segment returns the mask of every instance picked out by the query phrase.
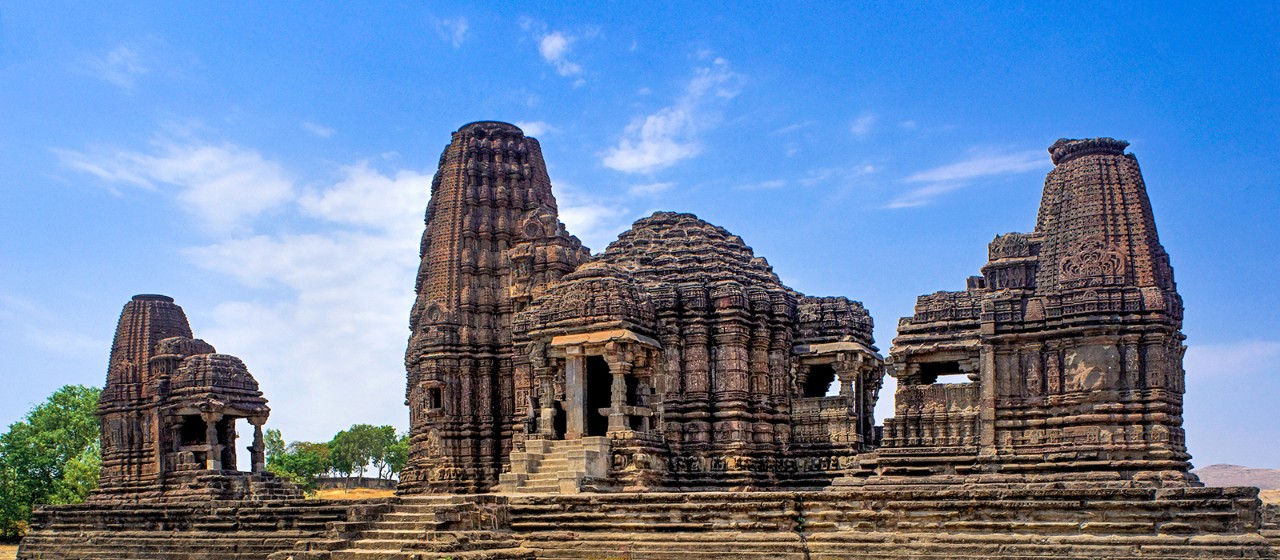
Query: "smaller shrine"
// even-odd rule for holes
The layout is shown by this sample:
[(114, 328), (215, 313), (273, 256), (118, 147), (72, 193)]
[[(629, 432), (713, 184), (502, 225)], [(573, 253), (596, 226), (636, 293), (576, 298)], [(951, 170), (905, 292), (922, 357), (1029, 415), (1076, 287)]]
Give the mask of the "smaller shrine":
[[(211, 344), (194, 337), (183, 310), (169, 297), (161, 295), (138, 295), (125, 305), (115, 334), (106, 384), (100, 400), (102, 469), (99, 489), (90, 497), (90, 501), (113, 500), (131, 501), (197, 497), (222, 499), (301, 498), (296, 488), (266, 472), (263, 427), (271, 411), (256, 381), (238, 357), (217, 353)], [(248, 471), (236, 470), (240, 458), (237, 452), (238, 424), (252, 426), (252, 437), (245, 449), (250, 455)]]

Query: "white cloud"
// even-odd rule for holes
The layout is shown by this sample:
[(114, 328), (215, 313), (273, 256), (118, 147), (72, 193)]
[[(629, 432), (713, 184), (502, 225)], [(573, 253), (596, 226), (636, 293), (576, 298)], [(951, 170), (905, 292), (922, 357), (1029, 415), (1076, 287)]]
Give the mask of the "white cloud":
[(150, 68), (143, 60), (141, 49), (135, 46), (121, 45), (114, 48), (103, 56), (91, 57), (88, 61), (89, 71), (98, 78), (128, 91), (133, 89), (138, 78), (150, 72)]
[(985, 178), (1018, 174), (1050, 167), (1049, 159), (1039, 150), (1028, 150), (1013, 153), (999, 154), (979, 154), (962, 161), (914, 173), (905, 179), (905, 183), (925, 183), (925, 185), (914, 189), (899, 196), (888, 203), (887, 208), (906, 208), (923, 206), (931, 203), (940, 195), (969, 186), (973, 180)]
[(1273, 375), (1276, 363), (1280, 361), (1280, 341), (1256, 340), (1214, 344), (1188, 344), (1188, 348), (1184, 361), (1184, 368), (1189, 377), (1216, 378), (1231, 376), (1243, 377), (1259, 375)]
[(652, 196), (666, 191), (675, 186), (675, 182), (656, 182), (654, 183), (638, 184), (628, 187), (627, 194), (631, 196)]
[(582, 69), (579, 64), (569, 61), (566, 56), (571, 49), (572, 44), (577, 38), (555, 31), (544, 35), (539, 40), (539, 51), (543, 59), (554, 67), (559, 75), (567, 77), (581, 73)]
[(547, 133), (557, 130), (550, 125), (542, 121), (518, 121), (513, 123), (524, 132), (526, 136), (530, 136), (537, 137)]
[(328, 138), (334, 135), (335, 131), (333, 128), (328, 127), (309, 121), (303, 121), (300, 125), (304, 130), (320, 138)]
[(215, 144), (197, 142), (179, 143), (167, 140), (156, 141), (152, 153), (123, 150), (88, 152), (54, 149), (64, 166), (98, 177), (109, 184), (121, 184), (155, 190), (161, 187), (172, 187), (183, 209), (199, 219), (205, 228), (214, 232), (232, 231), (243, 227), (248, 221), (292, 198), (294, 191), (293, 180), (278, 163), (264, 159), (258, 152), (227, 143)]
[(403, 170), (384, 174), (361, 162), (341, 169), (341, 177), (331, 185), (311, 188), (296, 199), (296, 211), (319, 222), (316, 232), (301, 234), (272, 229), (246, 237), (230, 238), (185, 251), (191, 262), (213, 274), (225, 275), (262, 296), (221, 302), (212, 310), (212, 325), (196, 333), (224, 351), (242, 357), (262, 384), (275, 412), (272, 421), (290, 439), (324, 439), (358, 421), (404, 427), (407, 416), (401, 404), (404, 379), (402, 356), (407, 335), (407, 314), (414, 298), (413, 281), (418, 263), (418, 245), (423, 227), (422, 216), (429, 195), (431, 175), (421, 171)]
[(805, 121), (781, 127), (773, 131), (772, 134), (777, 135), (783, 135), (813, 126), (818, 122), (811, 120), (809, 121)]
[(770, 180), (760, 182), (743, 184), (736, 187), (741, 190), (775, 190), (787, 186), (787, 182), (784, 180)]
[(32, 301), (8, 294), (0, 293), (0, 325), (4, 325), (4, 332), (16, 335), (16, 339), (26, 345), (43, 351), (56, 353), (60, 355), (79, 354), (96, 354), (102, 352), (103, 341), (72, 329), (67, 323), (75, 324), (75, 321), (68, 321), (69, 317), (57, 314)]
[(719, 119), (719, 113), (709, 105), (716, 100), (732, 99), (739, 91), (742, 77), (730, 70), (728, 62), (718, 57), (708, 66), (695, 69), (694, 75), (676, 102), (653, 113), (635, 118), (624, 129), (622, 138), (616, 146), (607, 150), (603, 156), (603, 163), (606, 167), (627, 173), (647, 173), (668, 167), (682, 160), (698, 155), (703, 149), (698, 136), (701, 131), (713, 125)]
[(853, 122), (850, 129), (853, 135), (858, 138), (866, 138), (871, 134), (878, 119), (874, 114), (868, 113), (864, 113)]
[(455, 48), (460, 48), (467, 36), (469, 28), (468, 20), (464, 17), (456, 17), (458, 18), (442, 19), (436, 20), (435, 25), (438, 36), (443, 40), (448, 42)]
[(628, 209), (616, 203), (592, 196), (570, 185), (558, 183), (555, 188), (559, 211), (559, 218), (565, 225), (567, 230), (576, 236), (595, 252), (600, 252), (622, 232), (630, 226), (630, 213)]

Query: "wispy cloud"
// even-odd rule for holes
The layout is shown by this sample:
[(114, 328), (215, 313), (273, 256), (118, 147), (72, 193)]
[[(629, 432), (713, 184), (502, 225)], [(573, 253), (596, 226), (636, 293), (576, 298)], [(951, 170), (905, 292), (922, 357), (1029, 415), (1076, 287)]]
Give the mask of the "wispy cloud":
[(647, 173), (668, 167), (682, 160), (698, 155), (703, 150), (698, 134), (719, 120), (719, 111), (711, 104), (733, 98), (740, 90), (742, 77), (731, 71), (729, 63), (722, 58), (716, 58), (708, 66), (696, 68), (693, 77), (675, 103), (650, 114), (637, 117), (624, 129), (622, 138), (616, 146), (603, 153), (603, 163), (606, 167), (628, 173)]
[[(191, 262), (209, 274), (226, 277), (249, 289), (249, 296), (220, 302), (212, 311), (212, 325), (197, 333), (224, 351), (242, 357), (270, 395), (279, 425), (291, 439), (324, 438), (356, 421), (403, 425), (403, 410), (391, 388), (403, 386), (404, 311), (413, 303), (413, 275), (418, 264), (417, 249), (423, 226), (421, 212), (429, 197), (431, 173), (405, 169), (383, 172), (363, 161), (339, 169), (335, 180), (310, 187), (295, 198), (288, 209), (313, 220), (319, 227), (309, 233), (296, 233), (264, 222), (248, 235), (225, 238), (184, 251)], [(316, 416), (315, 410), (330, 411)]]
[(769, 180), (760, 182), (743, 184), (737, 186), (736, 188), (740, 190), (747, 190), (751, 191), (760, 190), (775, 190), (783, 188), (789, 184), (784, 180)]
[(294, 194), (294, 179), (277, 163), (266, 159), (258, 152), (229, 143), (181, 142), (161, 138), (153, 143), (153, 150), (146, 152), (111, 149), (84, 152), (60, 149), (53, 150), (65, 167), (95, 176), (109, 185), (124, 185), (152, 190), (171, 189), (185, 210), (197, 218), (211, 232), (225, 232), (241, 228), (249, 220), (289, 200)]
[(864, 113), (853, 121), (850, 128), (851, 133), (857, 138), (863, 139), (871, 135), (878, 120), (877, 116), (871, 113)]
[(304, 130), (320, 138), (328, 138), (334, 135), (335, 131), (333, 128), (328, 127), (309, 121), (303, 121), (300, 125)]
[(601, 251), (621, 233), (630, 226), (632, 213), (618, 201), (594, 195), (572, 185), (558, 182), (555, 187), (559, 210), (559, 218), (565, 225), (567, 230), (576, 236), (595, 252)]
[(932, 203), (940, 195), (970, 186), (975, 180), (1017, 174), (1044, 169), (1051, 165), (1041, 150), (1029, 150), (1011, 153), (982, 153), (958, 162), (914, 173), (903, 181), (909, 184), (923, 184), (891, 200), (885, 207), (897, 209), (923, 206)]
[[(550, 29), (546, 23), (528, 18), (522, 18), (520, 24), (523, 29), (531, 34), (537, 43), (539, 53), (543, 60), (554, 68), (557, 74), (564, 77), (572, 77), (577, 76), (583, 72), (582, 66), (570, 59), (574, 44), (578, 42), (580, 37), (564, 31)], [(585, 34), (588, 38), (594, 36), (598, 33), (598, 29), (589, 29)], [(574, 88), (583, 85), (585, 80), (578, 78), (573, 81)]]
[(1189, 377), (1217, 378), (1228, 377), (1243, 377), (1259, 375), (1274, 375), (1275, 363), (1280, 362), (1280, 341), (1268, 340), (1245, 340), (1233, 342), (1213, 344), (1189, 344), (1184, 361), (1184, 368)]
[(87, 62), (88, 68), (91, 74), (126, 91), (132, 91), (138, 78), (150, 72), (149, 64), (145, 63), (142, 48), (136, 45), (118, 45), (103, 55), (91, 57)]
[(15, 335), (19, 341), (34, 348), (63, 355), (75, 353), (98, 353), (102, 351), (102, 341), (71, 328), (66, 317), (53, 312), (32, 301), (8, 294), (0, 293), (0, 325), (4, 326), (5, 332)]
[(450, 43), (455, 49), (460, 47), (466, 39), (469, 31), (469, 26), (467, 18), (463, 17), (440, 19), (435, 20), (435, 25), (437, 34), (441, 39)]
[(777, 135), (783, 135), (814, 126), (818, 121), (810, 120), (796, 123), (781, 127), (773, 131), (772, 134)]
[(651, 183), (631, 185), (627, 190), (628, 195), (635, 196), (652, 196), (669, 190), (676, 185), (674, 182), (656, 182)]
[(523, 131), (528, 136), (537, 137), (556, 130), (554, 127), (543, 121), (516, 121), (515, 125)]

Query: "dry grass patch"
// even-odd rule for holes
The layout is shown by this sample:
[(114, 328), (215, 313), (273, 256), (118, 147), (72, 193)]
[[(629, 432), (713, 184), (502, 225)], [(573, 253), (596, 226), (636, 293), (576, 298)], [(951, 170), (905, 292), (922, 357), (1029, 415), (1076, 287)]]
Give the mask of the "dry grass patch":
[(355, 488), (353, 489), (333, 489), (319, 490), (308, 498), (315, 499), (340, 500), (359, 500), (375, 498), (391, 497), (394, 496), (394, 490), (390, 489), (375, 489)]
[(15, 559), (18, 547), (15, 545), (0, 544), (0, 560), (11, 560)]
[(1271, 490), (1262, 490), (1259, 497), (1264, 503), (1275, 504), (1280, 504), (1280, 489), (1273, 489)]

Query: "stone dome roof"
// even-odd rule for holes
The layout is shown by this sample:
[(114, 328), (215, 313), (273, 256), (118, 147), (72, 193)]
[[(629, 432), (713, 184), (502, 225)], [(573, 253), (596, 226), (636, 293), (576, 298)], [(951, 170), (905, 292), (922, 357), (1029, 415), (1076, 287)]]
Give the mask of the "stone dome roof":
[(196, 354), (184, 359), (173, 378), (172, 387), (175, 392), (185, 389), (208, 390), (224, 390), (228, 389), (241, 391), (256, 392), (260, 389), (257, 382), (252, 376), (243, 361), (234, 356), (214, 353), (212, 354)]
[(738, 236), (687, 213), (657, 212), (634, 223), (630, 230), (621, 235), (596, 259), (628, 271), (638, 280), (646, 284), (691, 282), (706, 284), (723, 281), (733, 281), (748, 285), (768, 285), (781, 286), (781, 282), (765, 259), (755, 256), (753, 250)]
[(544, 294), (535, 299), (530, 308), (517, 315), (516, 320), (518, 330), (537, 331), (551, 329), (563, 329), (566, 333), (603, 328), (634, 328), (647, 333), (653, 331), (655, 320), (654, 306), (644, 291), (630, 274), (619, 267), (600, 261), (586, 263), (564, 277)]

